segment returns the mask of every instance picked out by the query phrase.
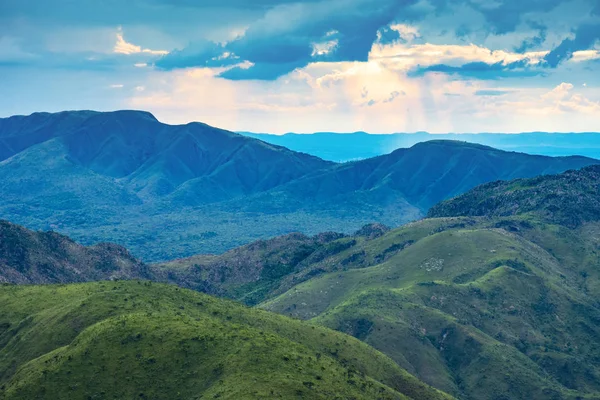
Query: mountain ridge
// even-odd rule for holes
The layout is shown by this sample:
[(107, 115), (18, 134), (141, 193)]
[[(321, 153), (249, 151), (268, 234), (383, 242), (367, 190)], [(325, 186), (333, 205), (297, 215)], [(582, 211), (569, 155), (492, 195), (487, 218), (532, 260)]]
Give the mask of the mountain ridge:
[(288, 133), (281, 135), (262, 133), (238, 132), (244, 135), (266, 141), (270, 143), (282, 145), (294, 150), (309, 153), (331, 161), (342, 162), (369, 158), (388, 153), (399, 147), (410, 147), (417, 143), (438, 139), (466, 141), (473, 143), (479, 143), (504, 150), (551, 156), (557, 156), (582, 155), (594, 158), (600, 159), (600, 132), (561, 133), (549, 132), (497, 133), (437, 133), (433, 134), (425, 132), (380, 134), (360, 132), (346, 133), (321, 132), (307, 133)]
[(558, 172), (599, 162), (588, 158), (544, 158), (517, 153), (509, 153), (464, 143), (432, 141), (366, 160), (338, 164), (200, 123), (177, 125), (162, 124), (151, 114), (141, 111), (92, 112), (80, 111), (0, 119), (0, 157), (7, 156), (0, 163), (0, 216), (33, 229), (60, 231), (85, 244), (115, 240), (146, 261), (168, 260), (203, 253), (220, 253), (256, 240), (298, 231), (312, 236), (324, 231), (338, 231), (349, 234), (371, 221), (394, 227), (422, 217), (431, 205), (464, 192), (481, 183)]
[(597, 222), (600, 218), (600, 202), (596, 199), (600, 198), (600, 166), (592, 165), (577, 171), (571, 170), (555, 175), (549, 175), (526, 179), (520, 179), (510, 182), (496, 181), (481, 186), (460, 196), (444, 201), (430, 209), (428, 217), (472, 216), (507, 216), (523, 214), (533, 214), (551, 223), (557, 223), (575, 228), (587, 222)]

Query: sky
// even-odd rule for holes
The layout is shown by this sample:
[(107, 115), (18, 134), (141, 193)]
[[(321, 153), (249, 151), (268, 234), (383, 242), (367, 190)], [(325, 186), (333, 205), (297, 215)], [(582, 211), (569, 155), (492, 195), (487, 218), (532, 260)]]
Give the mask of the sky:
[(128, 0), (0, 0), (0, 117), (39, 111), (140, 109), (152, 112), (161, 121), (174, 124), (199, 121), (230, 130), (272, 133), (325, 131), (386, 133), (426, 131), (434, 133), (457, 132), (513, 132), (538, 131), (565, 132), (600, 131), (600, 0)]

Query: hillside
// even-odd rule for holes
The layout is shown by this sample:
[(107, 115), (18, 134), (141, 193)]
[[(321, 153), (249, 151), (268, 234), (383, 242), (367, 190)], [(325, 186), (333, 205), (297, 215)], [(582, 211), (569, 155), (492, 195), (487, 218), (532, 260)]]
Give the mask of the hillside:
[[(295, 235), (260, 242), (217, 257), (182, 260), (168, 264), (179, 271), (195, 271), (199, 274), (220, 263), (228, 268), (213, 281), (221, 294), (252, 304), (263, 300), (259, 307), (319, 324), (353, 335), (388, 355), (401, 366), (433, 386), (464, 399), (594, 399), (600, 397), (600, 350), (597, 339), (600, 334), (600, 271), (600, 213), (597, 206), (599, 174), (597, 165), (561, 174), (483, 185), (457, 198), (433, 207), (431, 214), (442, 218), (425, 219), (391, 231), (374, 225), (353, 236), (326, 236), (329, 240), (320, 242), (314, 237)], [(252, 260), (256, 254), (264, 261), (251, 268), (243, 260)], [(255, 271), (240, 280), (240, 271)]]
[(65, 283), (118, 278), (122, 279), (131, 278), (150, 278), (151, 273), (148, 267), (133, 257), (125, 248), (109, 243), (103, 243), (88, 247), (81, 246), (69, 238), (54, 232), (34, 232), (0, 219), (0, 283), (6, 282), (23, 284), (40, 283)]
[[(525, 194), (513, 194), (524, 203), (509, 215), (486, 208), (490, 215), (429, 218), (392, 230), (380, 225), (368, 225), (351, 235), (329, 233), (313, 236), (294, 234), (258, 241), (220, 255), (203, 255), (146, 267), (151, 279), (168, 282), (238, 300), (260, 308), (301, 319), (352, 335), (385, 354), (401, 367), (428, 384), (462, 399), (600, 399), (600, 344), (600, 301), (600, 224), (595, 206), (598, 166), (527, 180), (488, 184), (474, 189), (462, 197), (480, 199), (491, 187), (498, 198), (512, 195), (516, 188), (526, 188)], [(563, 204), (566, 216), (579, 210), (577, 223), (547, 211), (551, 204)], [(509, 202), (491, 202), (500, 206), (520, 204), (509, 197)], [(453, 203), (456, 199), (434, 207), (434, 211)], [(470, 203), (457, 201), (467, 211)], [(449, 208), (459, 214), (459, 207)]]
[[(176, 126), (162, 124), (149, 113), (134, 111), (120, 111), (105, 113), (86, 111), (75, 111), (53, 114), (39, 113), (26, 117), (11, 117), (0, 122), (0, 143), (2, 148), (2, 170), (17, 168), (27, 162), (48, 161), (48, 155), (40, 154), (40, 145), (44, 148), (51, 146), (57, 153), (51, 155), (54, 160), (65, 160), (74, 168), (82, 168), (101, 177), (115, 178), (132, 193), (146, 201), (171, 194), (178, 188), (177, 198), (185, 204), (198, 204), (266, 190), (318, 169), (332, 164), (315, 157), (295, 152), (199, 123)], [(46, 173), (47, 178), (70, 176), (71, 172), (61, 164), (52, 164), (53, 169)], [(21, 154), (17, 160), (8, 160), (17, 154)]]
[(205, 398), (240, 399), (275, 398), (348, 399), (449, 399), (449, 397), (423, 384), (380, 353), (351, 337), (319, 327), (174, 287), (138, 281), (134, 282), (105, 282), (56, 286), (0, 286), (0, 388), (0, 398), (7, 399), (140, 398), (144, 399)]
[(479, 187), (461, 196), (441, 203), (432, 208), (429, 212), (429, 217), (455, 216), (459, 215), (470, 216), (504, 216), (524, 214), (533, 214), (547, 221), (573, 227), (577, 227), (585, 222), (600, 221), (600, 166), (594, 165), (578, 171), (568, 171), (560, 175), (542, 176), (531, 179), (521, 179), (509, 182), (493, 182)]
[(294, 283), (287, 283), (291, 278), (296, 284), (301, 277), (311, 273), (320, 261), (330, 258), (356, 244), (355, 238), (336, 233), (330, 232), (310, 237), (299, 233), (294, 233), (266, 240), (260, 240), (216, 256), (201, 255), (149, 266), (155, 277), (177, 285), (207, 293), (234, 299), (249, 305), (254, 305), (281, 292), (282, 285), (288, 288)]
[(600, 276), (596, 267), (600, 262), (597, 223), (576, 231), (517, 217), (509, 219), (431, 219), (413, 223), (369, 241), (361, 241), (320, 264), (333, 265), (333, 269), (322, 269), (260, 306), (265, 309), (308, 320), (351, 334), (383, 352), (424, 381), (460, 398), (471, 399), (510, 399), (515, 398), (550, 399), (598, 398), (600, 394), (600, 371), (598, 342), (600, 314)]
[(110, 241), (125, 246), (137, 257), (150, 262), (186, 257), (201, 253), (219, 254), (254, 241), (297, 232), (311, 236), (328, 230), (349, 234), (372, 222), (395, 226), (421, 218), (434, 203), (463, 193), (477, 185), (500, 179), (522, 178), (580, 168), (599, 161), (582, 157), (543, 157), (502, 151), (480, 145), (448, 141), (430, 141), (367, 160), (337, 164), (203, 124), (165, 125), (148, 113), (139, 111), (94, 112), (90, 111), (70, 111), (53, 114), (43, 113), (0, 119), (0, 217), (36, 230), (55, 230), (87, 245)]
[(481, 184), (502, 179), (508, 180), (562, 172), (568, 169), (576, 169), (596, 163), (599, 161), (583, 157), (556, 157), (534, 156), (522, 153), (508, 152), (481, 145), (454, 141), (431, 141), (417, 144), (407, 149), (399, 149), (389, 154), (365, 160), (342, 164), (306, 176), (272, 190), (290, 197), (319, 202), (365, 196), (371, 203), (403, 200), (425, 212), (432, 206), (440, 201), (463, 193)]

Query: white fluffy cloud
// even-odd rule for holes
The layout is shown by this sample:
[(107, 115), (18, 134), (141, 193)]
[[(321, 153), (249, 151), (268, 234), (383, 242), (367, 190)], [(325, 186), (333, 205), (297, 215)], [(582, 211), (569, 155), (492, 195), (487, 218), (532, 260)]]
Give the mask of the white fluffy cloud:
[(165, 55), (169, 53), (168, 51), (164, 50), (154, 50), (142, 48), (143, 47), (127, 42), (124, 38), (123, 33), (120, 28), (116, 35), (116, 41), (115, 45), (113, 49), (114, 53), (129, 55), (134, 54), (142, 53), (146, 53), (154, 55)]
[[(600, 122), (592, 116), (599, 111), (600, 92), (596, 89), (580, 86), (584, 93), (570, 83), (560, 83), (549, 89), (540, 86), (520, 87), (519, 81), (502, 82), (471, 80), (457, 80), (445, 74), (430, 74), (413, 78), (407, 73), (417, 65), (449, 64), (460, 65), (471, 62), (508, 63), (526, 59), (532, 64), (539, 63), (546, 52), (519, 53), (504, 51), (496, 51), (473, 45), (453, 45), (415, 44), (407, 42), (373, 46), (368, 62), (324, 62), (312, 63), (274, 81), (230, 81), (217, 77), (223, 69), (200, 68), (167, 72), (153, 72), (145, 93), (137, 93), (129, 99), (129, 106), (151, 110), (159, 117), (175, 123), (199, 120), (233, 130), (248, 130), (281, 133), (290, 131), (309, 132), (317, 130), (391, 132), (427, 130), (433, 132), (464, 131), (483, 131), (514, 132), (530, 130), (571, 130), (575, 119), (583, 127), (600, 130)], [(418, 37), (418, 31), (405, 29)], [(581, 65), (573, 60), (572, 66)]]
[(146, 108), (167, 122), (203, 121), (229, 129), (276, 132), (325, 130), (387, 132), (428, 130), (433, 132), (464, 131), (600, 130), (598, 117), (600, 46), (592, 29), (580, 29), (600, 18), (590, 12), (596, 0), (514, 0), (474, 1), (320, 0), (192, 1), (142, 0), (126, 3), (116, 14), (112, 2), (53, 0), (0, 0), (0, 78), (0, 114), (72, 108)]

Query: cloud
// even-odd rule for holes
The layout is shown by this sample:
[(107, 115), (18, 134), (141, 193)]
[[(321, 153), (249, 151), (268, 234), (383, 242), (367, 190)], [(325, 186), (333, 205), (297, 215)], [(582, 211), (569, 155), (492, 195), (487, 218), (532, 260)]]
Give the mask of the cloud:
[(385, 100), (382, 102), (386, 103), (390, 103), (394, 101), (397, 97), (403, 95), (403, 96), (407, 94), (403, 91), (394, 91), (392, 92), (391, 92), (389, 97)]
[[(173, 122), (198, 119), (228, 128), (280, 131), (299, 130), (433, 131), (497, 129), (510, 131), (532, 129), (567, 129), (600, 127), (590, 110), (596, 110), (600, 95), (600, 50), (594, 31), (600, 15), (600, 3), (596, 0), (139, 0), (128, 2), (83, 0), (0, 0), (0, 77), (0, 88), (5, 97), (1, 112), (23, 108), (87, 107), (92, 108), (148, 108)], [(557, 89), (559, 82), (570, 82), (574, 87)], [(122, 91), (110, 87), (120, 82), (126, 83)], [(61, 79), (69, 89), (60, 90)]]
[(565, 39), (543, 59), (549, 67), (555, 68), (562, 62), (570, 59), (573, 57), (574, 53), (580, 50), (589, 50), (600, 38), (600, 22), (596, 23), (591, 23), (582, 25), (575, 29), (573, 33), (574, 37)]
[(583, 51), (579, 51), (573, 52), (572, 56), (571, 61), (576, 62), (582, 62), (596, 60), (600, 59), (600, 51), (596, 50), (581, 50)]
[(546, 40), (547, 39), (548, 29), (546, 26), (541, 24), (534, 21), (529, 21), (529, 25), (534, 29), (538, 30), (538, 35), (523, 40), (521, 44), (517, 47), (515, 49), (516, 52), (521, 53), (534, 49), (539, 49)]
[(569, 94), (570, 91), (574, 88), (574, 84), (563, 82), (547, 93), (541, 97), (545, 100), (560, 100), (566, 98)]
[(384, 45), (388, 44), (392, 44), (400, 40), (401, 36), (398, 31), (393, 29), (389, 26), (386, 26), (379, 29), (377, 33), (377, 42)]
[[(337, 48), (339, 44), (339, 39), (333, 39), (320, 42), (312, 43), (313, 50), (311, 54), (312, 58), (318, 57), (327, 56), (334, 52)], [(338, 31), (332, 31), (326, 34), (327, 38), (338, 35)]]
[(180, 50), (175, 50), (157, 60), (155, 64), (158, 68), (168, 70), (179, 68), (197, 67), (226, 66), (235, 64), (240, 62), (239, 58), (226, 51), (223, 45), (207, 40), (203, 40), (195, 42)]
[(563, 0), (499, 0), (489, 1), (484, 0), (480, 1), (473, 1), (474, 6), (482, 13), (490, 24), (493, 33), (500, 35), (515, 31), (524, 18), (533, 13), (546, 13), (551, 11), (565, 1)]
[(512, 92), (511, 91), (503, 90), (495, 90), (486, 89), (482, 90), (478, 90), (474, 92), (476, 96), (503, 96), (508, 94)]
[[(528, 88), (520, 87), (517, 79), (511, 81), (516, 85), (490, 86), (491, 81), (454, 80), (445, 74), (433, 74), (420, 77), (410, 77), (400, 73), (377, 60), (366, 62), (312, 63), (274, 81), (234, 81), (218, 78), (218, 71), (209, 68), (165, 71), (153, 78), (153, 82), (165, 81), (169, 77), (175, 77), (175, 81), (169, 81), (159, 88), (151, 87), (133, 97), (128, 107), (148, 109), (160, 118), (173, 122), (200, 120), (210, 124), (234, 130), (266, 131), (271, 133), (325, 131), (353, 131), (360, 130), (375, 133), (427, 130), (433, 132), (476, 132), (480, 131), (511, 132), (534, 130), (568, 131), (600, 129), (597, 113), (600, 90), (581, 87), (581, 93), (569, 81), (550, 89), (534, 86)], [(209, 98), (201, 93), (214, 93)]]
[[(163, 70), (199, 67), (227, 68), (221, 77), (238, 80), (249, 79), (273, 80), (314, 62), (367, 61), (374, 42), (381, 45), (401, 43), (432, 43), (444, 40), (446, 45), (479, 41), (499, 42), (513, 40), (509, 46), (486, 46), (496, 51), (514, 47), (520, 53), (539, 48), (555, 37), (551, 29), (540, 23), (559, 9), (570, 8), (578, 30), (585, 29), (581, 22), (589, 21), (589, 16), (599, 8), (594, 0), (298, 0), (260, 0), (249, 2), (241, 0), (206, 0), (201, 2), (189, 0), (138, 0), (117, 5), (120, 12), (114, 13), (117, 3), (113, 0), (102, 2), (83, 0), (74, 3), (69, 0), (4, 0), (0, 6), (0, 21), (46, 21), (37, 25), (92, 26), (123, 25), (128, 31), (128, 43), (119, 31), (113, 51), (126, 55), (143, 53), (166, 56), (152, 64)], [(143, 34), (129, 35), (141, 27), (152, 27), (154, 42), (145, 40)], [(564, 59), (560, 46), (548, 58), (548, 65), (558, 63), (551, 58)], [(247, 62), (253, 68), (239, 68), (233, 66)], [(538, 32), (531, 37), (531, 29)], [(493, 65), (496, 61), (485, 61)]]
[(23, 50), (20, 45), (20, 42), (17, 38), (8, 36), (0, 37), (0, 64), (19, 64), (28, 62), (37, 59), (36, 55)]
[(465, 64), (474, 63), (482, 63), (493, 65), (517, 66), (519, 62), (525, 63), (532, 66), (538, 64), (547, 52), (529, 52), (521, 54), (500, 50), (492, 50), (485, 47), (472, 44), (466, 45), (441, 45), (429, 43), (419, 44), (407, 44), (398, 43), (391, 45), (374, 44), (370, 54), (370, 59), (377, 60), (387, 60), (393, 63), (400, 69), (407, 71), (417, 66), (424, 67), (444, 64), (450, 67), (459, 67)]
[[(400, 2), (393, 0), (332, 0), (325, 2), (299, 2), (292, 4), (282, 4), (268, 10), (263, 17), (248, 26), (242, 35), (222, 45), (222, 50), (230, 53), (240, 60), (250, 62), (253, 66), (247, 69), (233, 68), (223, 73), (222, 77), (230, 79), (254, 79), (273, 80), (296, 69), (317, 61), (367, 61), (372, 45), (377, 39), (379, 29), (390, 24), (397, 13), (405, 4), (415, 1)], [(208, 66), (223, 67), (232, 65), (226, 61), (213, 63), (217, 44), (204, 42), (200, 45), (194, 43), (165, 57), (155, 65), (167, 69)]]
[(296, 62), (284, 63), (269, 63), (263, 62), (263, 63), (238, 66), (225, 70), (217, 76), (231, 80), (273, 80), (287, 74), (297, 68), (303, 66), (303, 63)]
[(140, 46), (135, 45), (126, 41), (123, 36), (123, 34), (120, 30), (116, 35), (116, 43), (113, 50), (115, 53), (128, 55), (142, 53), (146, 53), (154, 55), (163, 55), (168, 54), (168, 51), (162, 50), (157, 50), (145, 49)]
[(454, 75), (463, 78), (488, 79), (492, 80), (509, 77), (530, 77), (540, 75), (545, 72), (532, 68), (528, 60), (521, 60), (508, 63), (499, 62), (491, 64), (484, 62), (473, 62), (458, 66), (452, 66), (444, 64), (440, 64), (424, 67), (417, 67), (410, 72), (410, 76), (418, 77), (430, 73), (442, 73)]

